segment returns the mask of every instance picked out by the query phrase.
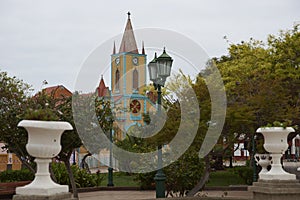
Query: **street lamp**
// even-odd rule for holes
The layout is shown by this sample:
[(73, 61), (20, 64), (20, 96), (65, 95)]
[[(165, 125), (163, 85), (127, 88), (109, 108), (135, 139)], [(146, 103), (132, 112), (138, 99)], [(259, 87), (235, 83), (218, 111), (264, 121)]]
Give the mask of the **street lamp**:
[[(112, 165), (113, 167), (112, 158), (112, 146), (113, 140), (112, 135), (114, 119), (114, 113), (111, 109), (113, 109), (110, 107), (110, 111), (108, 117), (107, 115), (106, 119), (109, 123), (109, 141), (110, 139), (109, 148), (109, 159), (108, 176), (108, 181), (107, 186), (114, 186), (113, 181), (113, 170)], [(109, 98), (111, 98), (111, 94), (109, 94)], [(111, 104), (108, 105), (111, 106)]]
[[(105, 118), (106, 121), (109, 122), (109, 141), (110, 139), (109, 148), (109, 158), (108, 175), (108, 181), (107, 186), (114, 186), (113, 182), (113, 178), (112, 157), (112, 145), (113, 141), (112, 136), (113, 127), (114, 119), (114, 113), (111, 109), (111, 103), (106, 102), (102, 108), (103, 112), (100, 117), (99, 115), (98, 118), (99, 122), (100, 122)], [(110, 109), (108, 115), (109, 116), (105, 116), (105, 114), (108, 114), (104, 111), (108, 108), (106, 107), (109, 106), (108, 110), (109, 109)], [(111, 95), (110, 92), (108, 97), (107, 95), (107, 98), (111, 99)], [(101, 100), (101, 98), (98, 99)]]
[(109, 118), (108, 120), (110, 124), (109, 137), (110, 141), (109, 148), (109, 159), (108, 176), (108, 182), (107, 186), (114, 186), (113, 181), (113, 176), (112, 159), (112, 145), (113, 141), (112, 137), (112, 133), (114, 120), (113, 113), (112, 114), (112, 115), (107, 118)]
[[(150, 74), (150, 79), (154, 84), (155, 90), (157, 90), (158, 96), (157, 102), (158, 106), (158, 115), (160, 115), (161, 111), (161, 87), (163, 87), (165, 83), (167, 77), (171, 76), (170, 75), (173, 60), (166, 52), (164, 47), (164, 49), (162, 55), (161, 54), (158, 58), (155, 52), (155, 58), (148, 64), (149, 76)], [(162, 169), (163, 164), (162, 155), (162, 145), (158, 145), (158, 169), (154, 179), (156, 183), (156, 198), (165, 198), (165, 182), (166, 178), (164, 173)]]
[(257, 136), (254, 134), (253, 133), (252, 140), (252, 159), (253, 175), (253, 182), (256, 182), (257, 180), (257, 171), (255, 157), (254, 159), (256, 152), (256, 141), (255, 141)]

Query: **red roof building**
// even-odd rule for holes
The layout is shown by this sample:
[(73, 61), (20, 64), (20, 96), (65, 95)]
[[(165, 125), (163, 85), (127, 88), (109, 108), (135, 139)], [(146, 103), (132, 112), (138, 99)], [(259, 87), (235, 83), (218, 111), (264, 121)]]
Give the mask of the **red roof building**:
[(98, 97), (104, 97), (108, 95), (109, 93), (109, 87), (106, 86), (102, 75), (101, 78), (99, 85), (96, 89), (98, 94)]
[(56, 85), (58, 86), (54, 86), (46, 88), (43, 89), (42, 92), (50, 96), (51, 96), (56, 99), (61, 99), (72, 96), (72, 92), (70, 92), (67, 88), (62, 85)]

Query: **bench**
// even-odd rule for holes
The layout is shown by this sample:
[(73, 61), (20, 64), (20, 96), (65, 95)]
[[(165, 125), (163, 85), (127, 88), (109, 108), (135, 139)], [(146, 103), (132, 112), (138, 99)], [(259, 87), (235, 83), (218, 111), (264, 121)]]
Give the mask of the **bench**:
[(17, 182), (10, 182), (0, 183), (0, 199), (8, 199), (12, 197), (15, 193), (16, 187), (18, 187), (26, 185), (30, 183), (32, 181), (21, 181)]

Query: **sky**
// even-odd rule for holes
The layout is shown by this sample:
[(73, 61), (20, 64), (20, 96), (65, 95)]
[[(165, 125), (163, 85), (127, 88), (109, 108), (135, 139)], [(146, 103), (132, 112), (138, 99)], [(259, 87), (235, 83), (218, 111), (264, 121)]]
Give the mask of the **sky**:
[[(124, 30), (127, 18), (126, 12), (130, 11), (133, 29), (156, 28), (171, 30), (181, 34), (191, 39), (202, 47), (209, 57), (219, 57), (227, 54), (228, 43), (223, 39), (226, 35), (231, 44), (243, 41), (247, 41), (251, 38), (266, 41), (268, 34), (278, 34), (280, 30), (291, 29), (295, 23), (300, 23), (300, 0), (229, 0), (225, 1), (219, 0), (190, 0), (186, 1), (172, 0), (158, 1), (160, 0), (143, 1), (139, 0), (121, 1), (85, 0), (87, 1), (71, 0), (0, 0), (0, 70), (8, 72), (9, 76), (14, 76), (31, 85), (36, 92), (44, 87), (43, 83), (44, 79), (48, 82), (47, 86), (62, 85), (74, 92), (77, 78), (83, 64), (93, 51), (116, 35), (121, 34)], [(99, 56), (101, 60), (110, 60), (110, 54)], [(113, 42), (109, 48), (107, 52), (112, 52)], [(153, 57), (149, 54), (148, 61)], [(148, 41), (144, 41), (146, 48)], [(119, 46), (117, 41), (116, 45), (118, 50)], [(108, 71), (104, 76), (109, 76)], [(142, 44), (139, 39), (138, 45)], [(109, 77), (104, 78), (109, 81)]]

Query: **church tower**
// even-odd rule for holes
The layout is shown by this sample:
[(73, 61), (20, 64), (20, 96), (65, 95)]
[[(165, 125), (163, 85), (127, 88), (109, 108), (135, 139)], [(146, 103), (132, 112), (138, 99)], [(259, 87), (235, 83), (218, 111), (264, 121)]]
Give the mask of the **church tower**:
[(117, 95), (124, 95), (128, 94), (137, 93), (142, 94), (142, 88), (140, 87), (146, 85), (146, 57), (144, 47), (142, 47), (142, 51), (143, 52), (139, 53), (136, 42), (132, 26), (130, 17), (130, 13), (128, 11), (128, 17), (127, 22), (118, 53), (116, 53), (116, 47), (114, 42), (113, 53), (111, 56), (111, 78), (112, 94)]
[[(130, 13), (128, 12), (128, 17), (127, 21), (121, 42), (118, 53), (116, 50), (116, 43), (113, 44), (113, 52), (111, 56), (111, 92), (113, 103), (114, 101), (115, 109), (119, 111), (116, 117), (116, 121), (121, 129), (125, 132), (133, 125), (143, 125), (143, 113), (148, 112), (151, 106), (154, 106), (152, 102), (143, 94), (143, 89), (146, 84), (146, 76), (147, 72), (146, 70), (147, 56), (144, 49), (144, 43), (140, 51), (138, 50), (132, 25), (130, 17)], [(121, 138), (126, 135), (122, 135)]]

